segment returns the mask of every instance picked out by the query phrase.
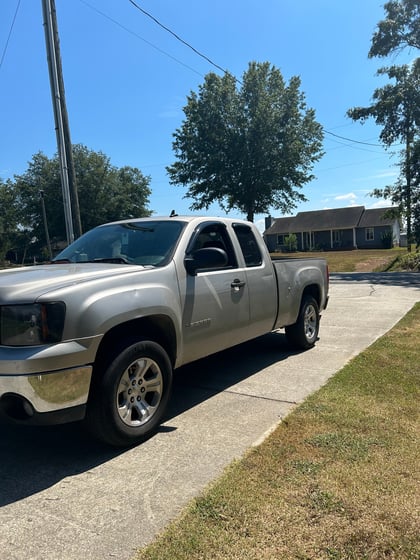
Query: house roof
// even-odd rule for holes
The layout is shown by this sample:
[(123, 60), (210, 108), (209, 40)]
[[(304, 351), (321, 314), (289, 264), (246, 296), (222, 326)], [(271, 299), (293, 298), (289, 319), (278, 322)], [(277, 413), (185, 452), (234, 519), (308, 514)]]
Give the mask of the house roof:
[(383, 218), (384, 213), (390, 208), (371, 209), (366, 210), (364, 206), (353, 207), (312, 211), (300, 212), (294, 217), (284, 217), (275, 219), (271, 226), (265, 231), (265, 235), (293, 233), (313, 231), (349, 229), (360, 227), (373, 227), (377, 226), (390, 225), (394, 223), (395, 218)]
[(317, 211), (301, 212), (297, 214), (295, 226), (300, 231), (308, 231), (332, 229), (341, 229), (352, 228), (357, 226), (364, 210), (364, 206), (360, 206), (356, 207), (352, 207)]
[(380, 208), (376, 209), (369, 209), (365, 210), (361, 218), (359, 223), (359, 227), (371, 227), (387, 225), (392, 225), (395, 221), (395, 217), (391, 218), (387, 217), (385, 219), (384, 215), (386, 211), (391, 210), (391, 208)]
[(265, 234), (290, 233), (295, 230), (295, 225), (296, 217), (284, 217), (282, 218), (278, 218), (274, 219), (271, 225), (265, 232)]

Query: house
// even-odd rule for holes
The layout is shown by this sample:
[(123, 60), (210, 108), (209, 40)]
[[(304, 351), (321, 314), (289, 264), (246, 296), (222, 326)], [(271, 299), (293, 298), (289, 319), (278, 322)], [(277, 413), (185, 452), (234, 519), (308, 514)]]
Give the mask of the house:
[(287, 251), (287, 238), (292, 234), (296, 235), (297, 251), (323, 250), (368, 249), (386, 248), (400, 243), (400, 226), (399, 219), (385, 217), (386, 213), (391, 208), (367, 209), (363, 206), (352, 207), (315, 211), (299, 212), (296, 216), (279, 218), (275, 219), (270, 217), (266, 218), (266, 229), (264, 233), (264, 239), (270, 252)]

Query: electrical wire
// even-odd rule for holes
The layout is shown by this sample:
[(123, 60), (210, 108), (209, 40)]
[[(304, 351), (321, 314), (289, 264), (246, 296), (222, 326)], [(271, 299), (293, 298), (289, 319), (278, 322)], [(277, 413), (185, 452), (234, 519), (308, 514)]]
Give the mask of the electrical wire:
[(13, 29), (17, 16), (21, 1), (22, 0), (18, 0), (17, 6), (14, 15), (5, 45), (0, 62), (0, 68), (1, 68), (4, 61), (8, 46), (12, 33)]
[[(360, 141), (341, 136), (324, 129), (325, 133), (343, 140), (359, 144), (376, 147), (385, 147), (381, 144), (377, 144)], [(402, 145), (400, 144), (394, 144), (392, 146)]]
[(193, 51), (193, 52), (224, 73), (229, 72), (213, 61), (207, 56), (194, 47), (169, 28), (163, 24), (156, 18), (151, 14), (142, 8), (133, 0), (128, 0), (133, 6), (153, 21), (159, 26), (176, 38), (179, 41)]
[(82, 3), (101, 16), (108, 20), (128, 33), (141, 40), (162, 54), (163, 54), (171, 59), (181, 65), (202, 77), (204, 77), (203, 74), (193, 68), (185, 63), (181, 61), (167, 52), (161, 49), (149, 41), (145, 39), (137, 33), (131, 30), (120, 23), (116, 20), (92, 5), (85, 0), (78, 0)]
[[(378, 150), (373, 150), (356, 145), (345, 142), (342, 142), (338, 140), (331, 139), (331, 141), (337, 144), (339, 144), (340, 145), (336, 147), (328, 150), (329, 151), (337, 149), (342, 149), (342, 147), (350, 148), (354, 150), (356, 150), (373, 153), (377, 154), (381, 153), (383, 154), (384, 153)], [(357, 145), (360, 142), (356, 142)], [(382, 149), (384, 149), (383, 146)]]

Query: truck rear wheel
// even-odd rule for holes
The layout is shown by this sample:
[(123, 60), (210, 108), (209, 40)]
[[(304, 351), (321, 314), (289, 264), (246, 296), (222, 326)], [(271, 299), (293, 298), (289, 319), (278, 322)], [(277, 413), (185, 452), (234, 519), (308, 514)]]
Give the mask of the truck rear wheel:
[(302, 300), (298, 317), (296, 323), (285, 328), (286, 335), (290, 343), (294, 346), (300, 349), (308, 349), (313, 347), (318, 337), (320, 318), (318, 302), (310, 295), (305, 295)]
[(111, 445), (121, 447), (128, 446), (142, 442), (155, 433), (166, 411), (172, 386), (172, 368), (168, 355), (159, 344), (148, 340), (140, 340), (122, 349), (120, 353), (106, 364), (101, 371), (96, 371), (91, 390), (86, 419), (90, 430), (94, 437)]

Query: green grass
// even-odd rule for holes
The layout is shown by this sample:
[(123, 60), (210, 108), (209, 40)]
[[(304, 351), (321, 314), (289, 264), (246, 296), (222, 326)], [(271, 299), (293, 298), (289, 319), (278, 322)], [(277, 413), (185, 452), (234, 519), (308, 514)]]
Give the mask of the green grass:
[(420, 253), (412, 244), (412, 250), (409, 254), (406, 248), (401, 248), (397, 247), (390, 249), (364, 250), (340, 251), (314, 252), (281, 254), (279, 253), (272, 254), (275, 256), (296, 258), (303, 257), (318, 257), (326, 259), (328, 263), (330, 272), (380, 272), (387, 271), (391, 272), (396, 271), (420, 271)]
[(323, 387), (292, 412), (262, 444), (228, 467), (222, 477), (200, 496), (148, 547), (138, 552), (134, 560), (377, 560), (416, 560), (420, 559), (419, 518), (419, 440), (420, 427), (419, 410), (420, 304), (417, 304), (391, 331), (350, 362)]
[(386, 270), (397, 261), (399, 257), (406, 254), (407, 250), (403, 248), (393, 248), (391, 249), (336, 251), (314, 252), (279, 254), (275, 254), (276, 256), (287, 257), (318, 257), (326, 259), (328, 263), (330, 272), (365, 272), (382, 271)]

